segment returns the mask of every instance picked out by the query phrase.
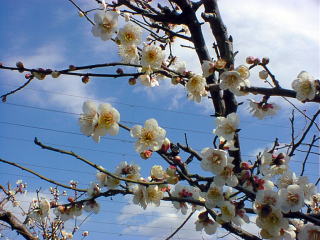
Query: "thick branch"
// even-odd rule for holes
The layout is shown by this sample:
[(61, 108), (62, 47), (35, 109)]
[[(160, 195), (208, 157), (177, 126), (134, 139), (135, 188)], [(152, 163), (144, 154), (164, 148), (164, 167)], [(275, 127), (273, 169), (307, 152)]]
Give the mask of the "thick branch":
[(20, 233), (25, 239), (30, 240), (38, 240), (38, 238), (31, 233), (25, 225), (18, 220), (12, 213), (2, 210), (0, 210), (0, 220), (5, 222), (9, 224), (13, 230), (17, 231), (19, 235)]

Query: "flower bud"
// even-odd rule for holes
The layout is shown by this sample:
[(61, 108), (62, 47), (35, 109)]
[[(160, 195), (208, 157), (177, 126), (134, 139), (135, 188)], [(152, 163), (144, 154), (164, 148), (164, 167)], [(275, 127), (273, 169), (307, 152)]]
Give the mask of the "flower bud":
[(181, 78), (177, 76), (175, 76), (171, 78), (171, 83), (174, 85), (176, 85), (180, 83), (181, 82)]
[(24, 67), (24, 66), (22, 62), (20, 61), (16, 63), (16, 65), (18, 69), (18, 70), (21, 74), (24, 70), (23, 71)]
[(252, 166), (247, 162), (242, 162), (241, 164), (241, 168), (245, 170), (247, 170), (251, 169)]
[(166, 139), (164, 140), (162, 146), (161, 147), (161, 151), (166, 152), (167, 152), (170, 147), (170, 140), (168, 138), (164, 138)]
[(264, 57), (263, 59), (262, 57), (262, 64), (267, 65), (269, 62), (269, 58), (268, 57)]
[(143, 151), (141, 154), (140, 152), (140, 156), (141, 158), (146, 160), (147, 159), (151, 157), (152, 155), (152, 151), (150, 150), (147, 150)]
[(28, 74), (25, 74), (25, 78), (28, 79), (30, 79), (32, 75), (30, 73), (26, 73)]
[(54, 78), (57, 78), (61, 75), (60, 72), (56, 71), (52, 71), (51, 75), (53, 79)]
[(268, 72), (265, 70), (263, 70), (259, 72), (259, 75), (260, 79), (264, 80), (267, 79), (268, 75)]
[(87, 235), (88, 237), (89, 233), (88, 231), (84, 231), (82, 234), (82, 236), (86, 237)]
[(255, 59), (256, 58), (252, 56), (248, 56), (246, 59), (246, 63), (249, 64), (253, 64)]
[(82, 82), (85, 84), (87, 84), (90, 80), (89, 76), (86, 75), (82, 77)]
[(73, 197), (69, 196), (67, 200), (71, 203), (73, 203), (75, 199)]
[(135, 85), (137, 81), (137, 79), (135, 78), (130, 78), (128, 81), (129, 85)]
[(76, 66), (73, 65), (69, 65), (69, 70), (73, 71), (76, 70)]
[(177, 157), (176, 155), (173, 159), (173, 161), (177, 163), (181, 163), (182, 158), (181, 157), (177, 155)]
[(116, 71), (117, 74), (123, 74), (124, 72), (122, 68), (118, 68)]
[(84, 17), (85, 15), (82, 11), (78, 11), (79, 18), (80, 17)]
[(259, 58), (255, 58), (253, 62), (255, 65), (259, 64), (261, 62)]
[(172, 165), (166, 169), (166, 173), (170, 176), (175, 176), (176, 172), (176, 167)]

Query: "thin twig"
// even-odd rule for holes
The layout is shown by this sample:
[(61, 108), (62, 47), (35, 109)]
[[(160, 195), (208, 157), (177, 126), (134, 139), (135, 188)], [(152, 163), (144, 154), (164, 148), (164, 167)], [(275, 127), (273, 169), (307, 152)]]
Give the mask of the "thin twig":
[(4, 103), (5, 101), (6, 103), (7, 97), (7, 96), (11, 95), (17, 92), (27, 86), (33, 79), (33, 77), (30, 77), (24, 84), (16, 89), (11, 91), (11, 92), (5, 94), (0, 97)]
[(88, 191), (86, 189), (82, 189), (74, 188), (64, 184), (57, 182), (37, 173), (30, 169), (24, 167), (16, 163), (5, 160), (0, 158), (0, 162), (2, 162), (11, 165), (28, 172), (46, 181), (58, 186), (68, 189), (75, 190), (80, 192), (84, 192)]
[(192, 216), (194, 214), (195, 210), (193, 210), (181, 225), (169, 236), (164, 240), (168, 240), (172, 238), (178, 231), (182, 229), (182, 228), (188, 221)]
[(305, 170), (305, 166), (311, 150), (312, 148), (313, 143), (315, 142), (316, 136), (317, 135), (314, 135), (308, 150), (304, 160), (303, 163), (301, 172), (300, 176), (303, 176)]

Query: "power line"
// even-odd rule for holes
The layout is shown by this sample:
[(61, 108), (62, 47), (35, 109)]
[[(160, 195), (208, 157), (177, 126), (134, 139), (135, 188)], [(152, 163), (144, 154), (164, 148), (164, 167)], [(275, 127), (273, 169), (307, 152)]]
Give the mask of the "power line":
[[(114, 152), (97, 149), (84, 148), (82, 147), (71, 145), (58, 144), (49, 142), (44, 142), (47, 144), (64, 147), (74, 148), (91, 151), (96, 152), (102, 152), (110, 154), (125, 156), (130, 156), (137, 157), (137, 155), (135, 154), (126, 153), (118, 152)], [(3, 136), (0, 135), (0, 138), (11, 140), (27, 142), (33, 143), (33, 140), (22, 138), (17, 138), (13, 137)], [(257, 157), (253, 155), (241, 154), (242, 157), (250, 157), (255, 158)], [(318, 165), (320, 163), (318, 162), (307, 162), (307, 164), (314, 164)], [(301, 163), (304, 161), (293, 160), (290, 160), (290, 162), (294, 162)], [(161, 160), (161, 158), (159, 158), (151, 157), (155, 160)], [(69, 170), (73, 172), (75, 171), (73, 170)], [(200, 150), (196, 150), (199, 152), (200, 152)]]
[[(205, 114), (192, 113), (188, 112), (172, 110), (154, 107), (152, 107), (141, 105), (137, 105), (129, 103), (126, 103), (118, 101), (108, 101), (111, 103), (133, 107), (148, 109), (159, 111), (168, 112), (179, 114), (190, 115), (200, 117), (212, 118), (212, 117)], [(39, 92), (43, 92), (51, 94), (67, 96), (91, 100), (103, 102), (103, 100), (76, 95), (71, 94), (45, 90), (41, 89), (37, 89), (29, 87), (28, 87), (24, 89)], [(270, 126), (284, 128), (291, 128), (285, 125), (272, 124), (268, 123), (260, 123), (254, 122), (254, 125), (255, 124), (265, 126)], [(18, 87), (17, 85), (7, 84), (0, 84), (1, 85), (5, 85), (14, 87)], [(253, 122), (251, 121), (242, 120), (242, 122), (246, 122), (252, 124)]]

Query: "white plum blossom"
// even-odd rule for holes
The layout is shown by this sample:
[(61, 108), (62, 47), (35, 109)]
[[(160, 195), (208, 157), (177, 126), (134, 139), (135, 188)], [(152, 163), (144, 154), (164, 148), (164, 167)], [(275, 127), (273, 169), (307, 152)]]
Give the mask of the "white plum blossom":
[(121, 58), (123, 63), (132, 64), (138, 64), (139, 62), (139, 57), (138, 50), (136, 45), (119, 45), (118, 48), (119, 51), (118, 52)]
[(142, 40), (141, 39), (142, 29), (137, 25), (130, 22), (120, 29), (119, 30), (117, 37), (120, 42), (121, 45), (138, 45), (140, 44)]
[(215, 67), (215, 63), (211, 61), (204, 60), (201, 66), (202, 68), (203, 73), (203, 77), (207, 78), (208, 77), (214, 73)]
[(219, 85), (222, 90), (227, 90), (227, 89), (234, 93), (234, 94), (239, 96), (244, 95), (245, 95), (245, 93), (240, 91), (240, 88), (245, 86), (249, 87), (250, 85), (248, 78), (250, 74), (246, 67), (242, 65), (237, 69), (239, 70), (227, 71), (223, 72), (220, 76), (221, 81)]
[(297, 79), (292, 82), (292, 87), (296, 92), (296, 98), (301, 101), (312, 100), (314, 99), (316, 94), (316, 90), (314, 78), (305, 71), (301, 71), (297, 77)]
[(96, 196), (100, 194), (100, 188), (98, 184), (93, 182), (91, 182), (90, 186), (87, 190), (87, 194), (90, 198)]
[(109, 104), (107, 103), (100, 104), (98, 110), (96, 104), (90, 101), (86, 101), (83, 105), (83, 111), (84, 113), (80, 115), (79, 121), (80, 127), (81, 132), (87, 136), (91, 136), (96, 142), (100, 142), (100, 137), (106, 135), (107, 133), (113, 136), (118, 134), (119, 128), (118, 122), (120, 121), (120, 115), (118, 111)]
[(223, 140), (227, 140), (228, 141), (233, 140), (235, 133), (237, 130), (239, 126), (239, 118), (237, 114), (235, 113), (231, 113), (225, 117), (217, 117), (216, 120), (216, 129), (214, 129), (213, 133), (217, 135), (219, 138), (223, 138)]
[(154, 165), (151, 169), (151, 178), (155, 179), (160, 180), (164, 179), (166, 175), (166, 173), (163, 169), (161, 165)]
[(50, 203), (47, 199), (43, 198), (40, 200), (33, 200), (32, 207), (33, 208), (31, 212), (28, 215), (30, 218), (36, 221), (43, 221), (49, 214), (50, 208)]
[(119, 14), (115, 11), (106, 11), (108, 12), (102, 11), (98, 11), (94, 16), (94, 20), (95, 24), (92, 28), (92, 32), (95, 37), (99, 37), (103, 40), (105, 41), (111, 39), (114, 34), (116, 33), (118, 25), (118, 18)]
[(263, 80), (267, 79), (269, 75), (267, 71), (265, 70), (263, 70), (259, 72), (259, 78)]
[(246, 213), (246, 210), (243, 208), (239, 209), (236, 209), (236, 214), (234, 218), (232, 219), (232, 223), (233, 223), (238, 226), (240, 226), (246, 223), (250, 223), (250, 221), (249, 217)]
[(226, 151), (218, 149), (208, 148), (204, 148), (201, 152), (202, 157), (201, 166), (203, 170), (208, 171), (209, 171), (215, 174), (219, 174), (227, 164), (228, 160), (228, 155)]
[(206, 200), (205, 204), (206, 206), (207, 207), (211, 209), (217, 206), (220, 206), (224, 201), (224, 194), (222, 186), (218, 186), (213, 182), (212, 182), (207, 192), (203, 193), (203, 195)]
[(207, 92), (205, 88), (206, 86), (206, 79), (200, 75), (195, 75), (191, 77), (186, 84), (186, 88), (188, 92), (188, 98), (199, 103), (200, 101), (201, 103), (201, 97), (206, 96), (207, 96)]
[(196, 231), (202, 231), (203, 228), (206, 233), (206, 234), (210, 235), (214, 234), (217, 230), (217, 228), (221, 225), (219, 224), (208, 217), (208, 214), (205, 212), (203, 212), (199, 214), (198, 219), (195, 223), (196, 227)]
[(238, 183), (238, 179), (236, 176), (233, 171), (234, 166), (232, 163), (228, 163), (227, 165), (223, 167), (222, 171), (216, 176), (215, 176), (214, 180), (216, 185), (221, 186), (225, 185), (226, 184), (231, 187), (235, 187)]
[(84, 113), (80, 115), (79, 122), (80, 126), (80, 130), (83, 134), (87, 136), (91, 136), (93, 133), (98, 123), (98, 119), (99, 117), (97, 107), (95, 103), (91, 101), (86, 101), (85, 103), (84, 101), (82, 108), (83, 112)]
[(256, 117), (261, 120), (268, 116), (272, 116), (277, 114), (277, 113), (280, 108), (277, 104), (273, 103), (264, 103), (256, 102), (253, 100), (249, 99), (250, 103), (249, 102), (250, 109), (250, 113), (252, 113), (254, 117)]
[(104, 187), (106, 187), (110, 189), (114, 189), (118, 187), (120, 183), (120, 180), (116, 178), (110, 176), (102, 172), (98, 172), (96, 175), (97, 180), (98, 180), (100, 185)]
[(280, 189), (279, 192), (279, 197), (280, 201), (281, 209), (284, 213), (288, 213), (289, 211), (296, 212), (300, 210), (303, 207), (304, 203), (304, 192), (302, 188), (298, 185), (294, 184), (295, 185), (290, 185), (285, 189)]
[(151, 185), (146, 188), (146, 197), (147, 203), (152, 203), (157, 206), (160, 206), (160, 202), (163, 197), (163, 192), (159, 189), (158, 185)]
[(178, 73), (183, 74), (186, 72), (186, 63), (183, 61), (182, 61), (176, 57), (173, 61), (170, 67), (173, 70)]
[(94, 200), (88, 200), (90, 201), (86, 201), (85, 205), (84, 203), (84, 207), (83, 209), (87, 212), (92, 212), (96, 214), (98, 214), (100, 210), (100, 205)]
[(146, 187), (142, 185), (134, 185), (132, 189), (133, 195), (134, 195), (133, 199), (133, 203), (139, 205), (144, 209), (146, 209), (147, 205), (147, 194)]
[(272, 206), (276, 208), (279, 208), (280, 206), (280, 202), (279, 198), (278, 193), (271, 190), (261, 190), (257, 192), (256, 198), (254, 203), (253, 208), (256, 213), (260, 213), (264, 206), (267, 205)]
[(281, 209), (277, 209), (272, 206), (266, 205), (261, 211), (261, 212), (256, 219), (256, 225), (266, 231), (269, 235), (274, 236), (279, 236), (281, 228), (282, 229), (287, 229), (289, 226), (288, 219), (284, 218), (280, 210)]
[(157, 78), (149, 76), (151, 75), (144, 74), (142, 75), (140, 75), (139, 78), (141, 82), (141, 84), (148, 87), (152, 87), (159, 86), (159, 83), (157, 79)]
[(116, 171), (116, 175), (123, 175), (127, 178), (132, 180), (136, 180), (140, 178), (140, 166), (133, 164), (129, 164), (125, 161), (121, 162), (120, 163), (117, 167), (115, 173)]
[(225, 222), (230, 222), (234, 217), (235, 219), (235, 205), (231, 203), (228, 201), (224, 201), (221, 205), (220, 207), (221, 215), (222, 213), (221, 220)]
[[(176, 184), (174, 189), (171, 193), (172, 197), (176, 197), (181, 198), (198, 200), (200, 196), (200, 190), (197, 188), (190, 186), (185, 186), (178, 184)], [(188, 204), (184, 202), (180, 202), (174, 201), (172, 202), (175, 208), (179, 210), (180, 209), (182, 214), (186, 215), (188, 208)]]
[(289, 168), (288, 163), (290, 159), (287, 155), (283, 153), (275, 154), (270, 153), (265, 150), (262, 155), (261, 160), (261, 167), (260, 169), (262, 173), (266, 176), (282, 175), (283, 174), (287, 172)]
[(313, 224), (308, 223), (310, 224), (305, 224), (302, 228), (298, 234), (298, 240), (316, 240), (320, 239), (320, 226), (317, 226)]
[(242, 65), (238, 66), (235, 70), (235, 71), (239, 72), (242, 79), (248, 79), (250, 77), (250, 73), (249, 68), (244, 65)]
[(144, 67), (159, 68), (160, 68), (165, 58), (165, 54), (163, 50), (158, 46), (154, 45), (147, 45), (142, 49), (141, 56), (141, 65)]
[(162, 144), (165, 139), (166, 132), (163, 128), (159, 127), (157, 121), (154, 119), (147, 119), (143, 128), (141, 125), (134, 125), (130, 131), (130, 135), (135, 138), (137, 138), (137, 140), (135, 144), (135, 148), (138, 153), (140, 153), (146, 150), (159, 151), (157, 150), (161, 149)]

